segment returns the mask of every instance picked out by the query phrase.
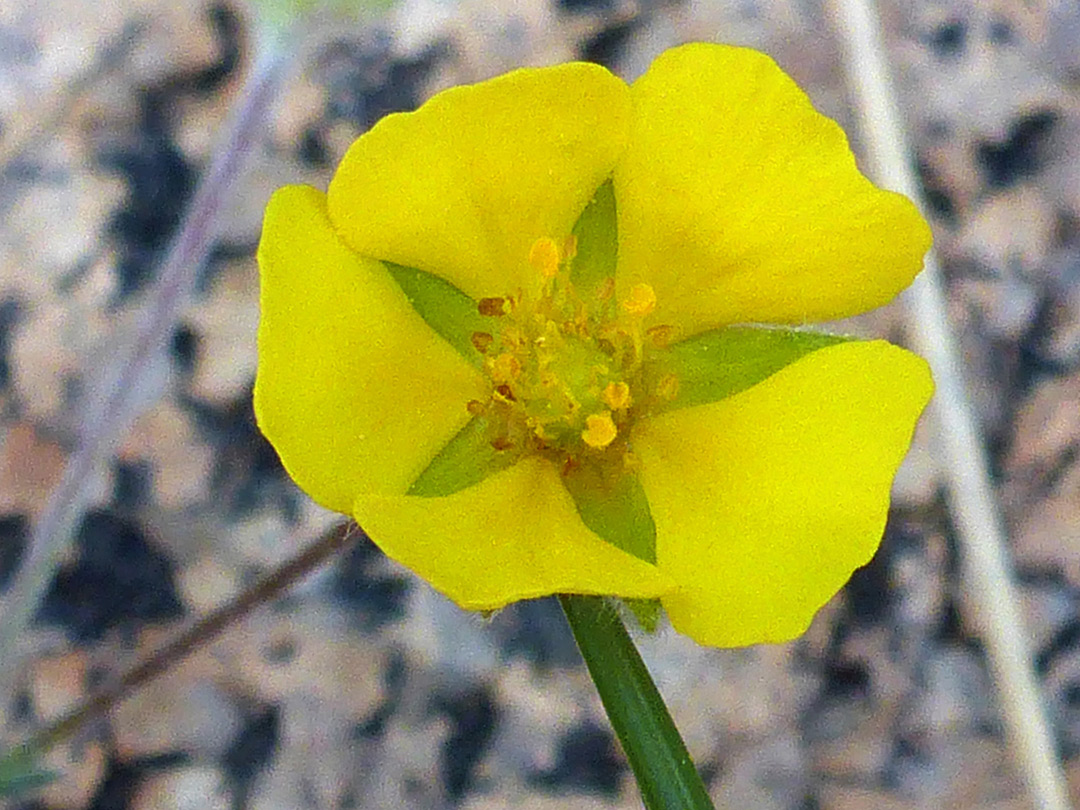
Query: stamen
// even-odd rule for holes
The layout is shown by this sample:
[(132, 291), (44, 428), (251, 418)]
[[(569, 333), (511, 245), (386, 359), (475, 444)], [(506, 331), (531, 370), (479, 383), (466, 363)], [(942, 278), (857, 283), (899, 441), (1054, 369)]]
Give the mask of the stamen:
[(678, 393), (679, 387), (678, 378), (673, 374), (667, 374), (659, 380), (657, 384), (656, 393), (660, 398), (669, 401), (675, 399)]
[(597, 449), (607, 448), (616, 437), (618, 432), (610, 413), (605, 411), (599, 414), (592, 414), (586, 418), (586, 428), (581, 434), (584, 442), (590, 447)]
[(483, 355), (495, 340), (491, 334), (482, 332), (473, 332), (470, 338), (472, 344), (475, 349)]
[(497, 317), (504, 315), (506, 311), (506, 300), (501, 297), (494, 297), (490, 298), (483, 298), (478, 301), (478, 310), (481, 315)]
[(617, 382), (609, 382), (601, 394), (601, 399), (613, 410), (620, 410), (628, 407), (631, 400), (630, 393), (630, 389), (627, 383), (621, 381)]
[(615, 289), (615, 279), (612, 277), (606, 277), (598, 289), (597, 294), (598, 299), (602, 301), (607, 301), (614, 295)]
[(528, 417), (526, 420), (526, 424), (533, 432), (538, 439), (543, 440), (547, 438), (544, 428), (543, 422), (539, 419), (535, 417)]
[(559, 247), (555, 241), (548, 237), (543, 237), (535, 241), (530, 251), (529, 258), (530, 263), (547, 280), (557, 276), (561, 259)]
[(522, 368), (520, 363), (516, 357), (511, 354), (504, 353), (496, 357), (492, 364), (492, 376), (496, 382), (503, 383), (508, 383), (516, 379), (520, 376)]
[(675, 328), (671, 325), (661, 324), (650, 328), (646, 330), (646, 334), (650, 339), (653, 345), (659, 348), (664, 348), (669, 344), (675, 332)]
[(575, 236), (536, 239), (527, 258), (541, 279), (503, 296), (477, 300), (479, 314), (501, 318), (499, 325), (470, 333), (471, 344), (482, 356), (483, 370), (491, 387), (487, 399), (467, 403), (468, 412), (491, 425), (492, 447), (521, 454), (539, 453), (570, 468), (577, 465), (614, 464), (630, 469), (637, 463), (619, 433), (629, 433), (641, 407), (646, 415), (663, 400), (676, 398), (679, 385), (674, 375), (653, 377), (645, 363), (647, 353), (677, 338), (671, 326), (652, 324), (647, 331), (645, 318), (656, 309), (657, 297), (651, 285), (637, 284), (617, 291), (614, 278), (603, 279), (581, 298), (568, 275), (579, 247)]
[(567, 262), (571, 261), (577, 256), (578, 242), (576, 235), (571, 234), (564, 239), (562, 251), (563, 260)]
[(632, 315), (639, 317), (643, 317), (651, 313), (655, 308), (657, 298), (653, 289), (649, 284), (636, 284), (630, 290), (627, 298), (622, 303), (623, 308)]

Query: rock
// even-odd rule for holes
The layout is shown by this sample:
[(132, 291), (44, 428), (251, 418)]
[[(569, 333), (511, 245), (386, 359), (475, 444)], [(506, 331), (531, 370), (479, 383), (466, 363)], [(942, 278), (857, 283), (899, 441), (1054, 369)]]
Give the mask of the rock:
[(67, 653), (37, 660), (31, 665), (30, 680), (30, 691), (36, 716), (44, 723), (54, 722), (76, 706), (87, 694), (88, 655), (85, 651), (75, 650)]
[(149, 776), (143, 781), (135, 791), (130, 801), (130, 810), (228, 810), (234, 805), (223, 775), (218, 768), (206, 765), (192, 765)]
[(107, 758), (103, 745), (97, 742), (83, 743), (64, 742), (53, 749), (43, 758), (42, 763), (45, 768), (58, 774), (58, 779), (43, 788), (39, 795), (41, 801), (47, 807), (56, 809), (88, 806), (106, 772)]
[(67, 459), (67, 454), (60, 446), (44, 437), (28, 421), (10, 425), (0, 447), (0, 512), (15, 512), (36, 516), (40, 511), (54, 486), (58, 483)]

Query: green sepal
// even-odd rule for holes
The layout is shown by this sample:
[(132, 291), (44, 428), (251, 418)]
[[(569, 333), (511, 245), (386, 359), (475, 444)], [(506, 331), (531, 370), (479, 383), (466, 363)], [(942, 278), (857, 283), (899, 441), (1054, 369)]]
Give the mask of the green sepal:
[(0, 798), (10, 799), (26, 795), (47, 785), (57, 778), (57, 774), (42, 768), (37, 764), (37, 758), (23, 747), (17, 747), (0, 754)]
[(811, 352), (853, 339), (849, 337), (808, 331), (766, 327), (728, 327), (698, 334), (650, 354), (642, 367), (647, 387), (654, 390), (660, 379), (669, 374), (674, 374), (678, 385), (677, 394), (670, 402), (656, 404), (652, 409), (654, 413), (716, 402), (750, 388)]
[(491, 445), (487, 420), (480, 416), (476, 416), (444, 446), (410, 488), (407, 494), (424, 497), (440, 497), (449, 495), (479, 483), (491, 475), (514, 464), (521, 456), (509, 450), (497, 450)]
[(580, 216), (572, 231), (577, 240), (577, 253), (571, 263), (570, 279), (582, 300), (589, 301), (606, 280), (615, 276), (617, 261), (618, 241), (615, 198), (612, 181), (608, 180), (600, 186)]
[(656, 564), (656, 529), (645, 492), (636, 473), (620, 464), (603, 464), (598, 463), (583, 463), (568, 470), (563, 476), (564, 485), (573, 499), (584, 524), (604, 540), (650, 564)]
[(477, 333), (495, 334), (498, 330), (498, 318), (479, 314), (477, 301), (446, 280), (428, 272), (387, 262), (382, 262), (402, 290), (415, 310), (431, 328), (453, 346), (468, 361), (479, 368), (482, 364), (483, 356), (472, 343), (472, 334)]
[(656, 599), (628, 599), (622, 600), (635, 619), (640, 628), (648, 633), (654, 633), (658, 626), (662, 608), (660, 601)]

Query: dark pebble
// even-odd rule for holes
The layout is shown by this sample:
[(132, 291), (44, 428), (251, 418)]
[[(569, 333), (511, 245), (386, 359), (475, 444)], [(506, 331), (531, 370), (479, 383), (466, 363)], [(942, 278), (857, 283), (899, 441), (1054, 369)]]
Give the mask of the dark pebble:
[(859, 661), (828, 661), (824, 668), (824, 693), (826, 697), (845, 699), (863, 699), (869, 696), (871, 688), (871, 676), (870, 672), (864, 663)]
[(109, 226), (109, 234), (116, 244), (119, 255), (115, 271), (119, 279), (117, 297), (121, 300), (143, 288), (153, 277), (168, 245), (179, 224), (195, 187), (197, 172), (175, 144), (175, 113), (184, 97), (204, 98), (217, 91), (235, 72), (241, 61), (241, 24), (237, 14), (225, 3), (213, 3), (206, 9), (207, 20), (218, 47), (217, 59), (208, 64), (170, 75), (158, 84), (141, 89), (139, 96), (140, 124), (128, 147), (103, 154), (100, 159), (104, 167), (120, 174), (127, 183), (128, 193), (122, 208), (114, 214)]
[(194, 189), (196, 172), (168, 138), (143, 135), (129, 148), (106, 153), (100, 160), (105, 167), (121, 175), (127, 185), (128, 193), (123, 205), (112, 217), (108, 230), (117, 247), (119, 255), (115, 271), (118, 277), (117, 297), (121, 300), (144, 287), (151, 279), (170, 239), (179, 224), (185, 207)]
[(1064, 656), (1072, 655), (1080, 643), (1080, 619), (1074, 619), (1063, 626), (1044, 647), (1037, 652), (1035, 662), (1036, 673), (1041, 676), (1047, 675), (1058, 659)]
[(375, 740), (382, 736), (390, 719), (398, 709), (405, 691), (405, 686), (407, 679), (407, 665), (405, 657), (399, 650), (393, 650), (383, 673), (383, 681), (385, 688), (383, 700), (368, 716), (355, 725), (352, 736), (356, 740)]
[(637, 20), (631, 20), (607, 28), (594, 35), (581, 46), (581, 57), (584, 61), (593, 62), (614, 69), (616, 63), (621, 55), (627, 41), (638, 25)]
[(152, 470), (150, 464), (144, 461), (127, 462), (117, 460), (113, 466), (113, 494), (112, 499), (113, 505), (118, 511), (129, 512), (137, 509), (150, 501), (152, 478)]
[(142, 781), (150, 775), (182, 765), (190, 759), (182, 752), (166, 752), (162, 754), (139, 758), (131, 761), (122, 761), (112, 757), (106, 767), (106, 774), (91, 802), (87, 805), (86, 810), (128, 810), (131, 806), (131, 800)]
[(602, 12), (610, 10), (614, 5), (613, 0), (558, 0), (557, 6), (562, 10), (573, 13), (594, 12)]
[(334, 598), (347, 609), (351, 618), (363, 632), (372, 633), (387, 624), (401, 620), (405, 615), (409, 583), (404, 577), (383, 572), (379, 564), (384, 554), (365, 536), (360, 538), (346, 554), (339, 559), (331, 584), (331, 592)]
[(440, 759), (441, 776), (446, 795), (450, 801), (457, 803), (467, 795), (473, 783), (475, 770), (490, 746), (498, 719), (498, 711), (492, 691), (485, 686), (477, 686), (457, 695), (440, 697), (436, 702), (436, 712), (450, 721), (450, 732), (443, 744)]
[(20, 307), (18, 302), (11, 298), (0, 301), (0, 390), (6, 388), (10, 381), (11, 376), (10, 353), (12, 336), (20, 315)]
[(990, 188), (1006, 188), (1014, 185), (1022, 179), (1033, 176), (1042, 168), (1046, 141), (1059, 120), (1059, 114), (1051, 110), (1038, 110), (1025, 115), (1013, 124), (1004, 142), (983, 142), (977, 146), (977, 161), (986, 182)]
[(536, 786), (552, 792), (580, 792), (614, 799), (618, 796), (621, 777), (627, 766), (617, 751), (612, 733), (594, 724), (586, 723), (566, 733), (560, 742), (555, 766), (550, 770), (536, 774), (529, 780)]
[(320, 81), (326, 86), (328, 99), (325, 111), (327, 121), (343, 120), (351, 123), (360, 131), (366, 131), (388, 113), (414, 110), (421, 102), (421, 91), (430, 72), (446, 55), (446, 49), (440, 46), (429, 49), (414, 59), (395, 60), (390, 56), (389, 42), (381, 42), (371, 45), (354, 41), (338, 41), (326, 48), (319, 58)]
[(274, 759), (280, 740), (281, 712), (277, 705), (269, 705), (261, 708), (250, 715), (244, 725), (240, 728), (222, 757), (222, 763), (227, 777), (235, 788), (235, 795), (242, 798), (248, 796), (254, 780)]
[(24, 515), (18, 514), (0, 515), (0, 592), (6, 589), (13, 580), (26, 549), (30, 527), (28, 519)]
[(491, 623), (491, 630), (498, 642), (503, 655), (507, 659), (522, 657), (542, 670), (554, 667), (567, 668), (580, 665), (581, 658), (571, 631), (555, 596), (538, 599), (523, 600), (510, 605), (496, 614)]
[(187, 324), (180, 324), (174, 332), (170, 344), (170, 355), (175, 369), (182, 375), (190, 375), (194, 373), (198, 357), (199, 337), (195, 331)]
[(298, 507), (296, 490), (289, 482), (276, 452), (258, 429), (254, 417), (252, 391), (250, 386), (235, 399), (222, 405), (213, 405), (191, 397), (182, 398), (181, 403), (193, 417), (196, 426), (206, 441), (216, 449), (214, 468), (210, 487), (218, 494), (218, 504), (232, 516), (246, 515), (264, 505), (272, 504), (282, 509), (288, 519), (296, 519)]
[(1016, 39), (1015, 29), (1009, 21), (1002, 19), (994, 19), (989, 25), (987, 35), (990, 43), (999, 46), (1015, 44)]
[(301, 137), (300, 142), (297, 147), (297, 156), (302, 163), (313, 168), (329, 168), (331, 161), (331, 156), (322, 131), (319, 127), (313, 125), (306, 128)]
[(961, 20), (952, 20), (941, 25), (928, 35), (927, 43), (937, 58), (942, 59), (956, 58), (963, 53), (967, 36), (967, 25)]
[(182, 617), (186, 611), (176, 588), (176, 564), (146, 537), (137, 525), (108, 511), (93, 511), (86, 515), (77, 534), (75, 559), (61, 567), (54, 578), (38, 615), (38, 621), (62, 627), (74, 642), (98, 641), (112, 628), (130, 629), (141, 623), (167, 622)]

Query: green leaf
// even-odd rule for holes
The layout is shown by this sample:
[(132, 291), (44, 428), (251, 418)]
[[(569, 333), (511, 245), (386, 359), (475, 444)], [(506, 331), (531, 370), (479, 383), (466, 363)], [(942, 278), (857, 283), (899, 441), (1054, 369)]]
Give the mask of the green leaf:
[(577, 253), (571, 264), (570, 279), (582, 300), (589, 301), (598, 289), (606, 280), (615, 276), (618, 244), (617, 235), (616, 204), (612, 181), (608, 180), (599, 187), (593, 198), (581, 214), (571, 233), (577, 238)]
[(0, 798), (14, 798), (25, 795), (43, 787), (56, 779), (57, 775), (38, 766), (35, 757), (23, 747), (18, 747), (5, 752), (0, 758)]
[(510, 450), (495, 450), (490, 441), (487, 420), (477, 415), (457, 434), (448, 442), (413, 484), (407, 494), (424, 497), (439, 497), (448, 495), (479, 483), (489, 476), (512, 465), (521, 455)]
[(653, 389), (665, 375), (674, 374), (678, 382), (678, 391), (674, 400), (654, 409), (654, 413), (719, 401), (747, 389), (811, 352), (852, 339), (848, 337), (792, 329), (757, 327), (730, 327), (699, 334), (651, 354), (646, 360), (643, 372), (647, 388)]
[(383, 263), (417, 312), (432, 329), (451, 344), (466, 360), (478, 367), (482, 365), (483, 355), (472, 345), (472, 334), (477, 333), (494, 334), (498, 329), (497, 317), (481, 315), (476, 301), (449, 282), (431, 273), (391, 263)]

